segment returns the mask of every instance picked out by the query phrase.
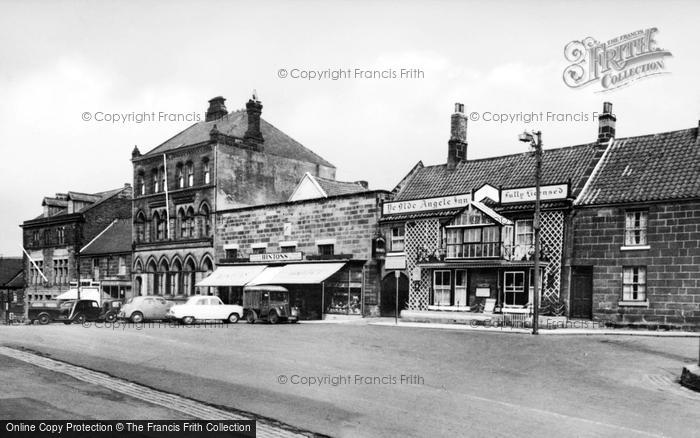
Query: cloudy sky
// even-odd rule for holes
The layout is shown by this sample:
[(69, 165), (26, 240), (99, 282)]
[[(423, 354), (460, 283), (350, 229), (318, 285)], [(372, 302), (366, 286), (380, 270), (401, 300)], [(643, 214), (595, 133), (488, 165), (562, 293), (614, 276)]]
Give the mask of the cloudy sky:
[[(434, 165), (445, 161), (450, 118), (455, 102), (465, 103), (467, 113), (477, 112), (481, 119), (468, 123), (469, 159), (524, 151), (516, 136), (524, 129), (542, 129), (546, 148), (585, 143), (596, 138), (596, 121), (571, 122), (545, 121), (534, 123), (484, 121), (485, 113), (555, 113), (588, 114), (601, 109), (603, 100), (613, 101), (619, 137), (695, 127), (700, 119), (700, 35), (696, 32), (700, 3), (644, 1), (519, 2), (301, 1), (272, 2), (176, 1), (111, 2), (29, 1), (0, 1), (0, 144), (2, 148), (0, 252), (7, 256), (20, 254), (21, 233), (18, 224), (41, 213), (41, 197), (71, 190), (95, 193), (131, 182), (130, 152), (136, 144), (144, 153), (188, 126), (189, 122), (112, 123), (82, 120), (82, 113), (204, 113), (209, 98), (219, 95), (226, 97), (229, 110), (242, 108), (254, 88), (264, 105), (263, 117), (337, 166), (337, 179), (369, 181), (372, 188), (392, 188), (418, 160)], [(568, 88), (561, 77), (568, 64), (563, 51), (568, 42), (591, 36), (600, 42), (654, 26), (657, 45), (673, 54), (664, 60), (667, 73), (638, 81), (621, 89), (599, 94), (600, 87)], [(315, 80), (279, 78), (279, 70), (393, 70), (398, 73), (403, 67), (421, 69), (423, 78)]]

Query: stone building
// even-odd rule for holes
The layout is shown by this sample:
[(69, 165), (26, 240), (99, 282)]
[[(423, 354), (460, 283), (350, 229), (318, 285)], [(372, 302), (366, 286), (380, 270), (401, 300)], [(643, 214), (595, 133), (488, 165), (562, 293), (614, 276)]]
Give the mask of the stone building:
[(24, 278), (23, 259), (20, 257), (0, 257), (0, 323), (8, 322), (12, 319), (19, 318), (24, 314)]
[[(385, 283), (383, 303), (391, 303), (398, 287), (399, 307), (441, 318), (447, 312), (471, 311), (491, 305), (495, 311), (527, 313), (533, 302), (534, 242), (535, 158), (531, 152), (481, 159), (467, 159), (467, 124), (463, 105), (457, 104), (451, 119), (451, 131), (446, 164), (425, 167), (420, 161), (396, 187), (392, 201), (384, 203), (381, 221), (387, 247), (383, 276)], [(543, 269), (541, 277), (542, 303), (560, 312), (567, 299), (560, 294), (566, 271), (564, 264), (564, 246), (571, 231), (572, 204), (606, 149), (609, 138), (607, 125), (612, 117), (612, 107), (607, 104), (599, 122), (598, 141), (575, 146), (545, 149), (543, 153), (541, 190), (542, 204), (541, 225)], [(513, 141), (517, 143), (517, 133), (513, 133)], [(393, 313), (388, 307), (384, 313)]]
[(79, 250), (111, 224), (116, 218), (131, 219), (132, 185), (126, 184), (121, 188), (93, 194), (74, 192), (58, 193), (53, 197), (45, 197), (42, 202), (44, 212), (36, 218), (25, 221), (21, 225), (23, 236), (23, 246), (26, 252), (24, 259), (24, 275), (26, 283), (25, 297), (28, 302), (54, 299), (58, 295), (68, 290), (71, 282), (83, 277), (79, 270)]
[(700, 142), (697, 128), (612, 140), (585, 188), (576, 199), (573, 219), (574, 233), (570, 251), (571, 279), (567, 285), (571, 292), (572, 314), (622, 325), (634, 325), (697, 328), (700, 324)]
[(132, 154), (135, 192), (133, 206), (133, 242), (134, 246), (133, 275), (134, 294), (189, 295), (199, 292), (195, 284), (212, 272), (215, 266), (214, 248), (217, 237), (214, 231), (214, 211), (286, 201), (305, 173), (328, 179), (335, 179), (334, 166), (261, 118), (263, 105), (254, 97), (247, 102), (245, 110), (228, 112), (223, 96), (210, 99), (205, 121), (196, 123), (143, 155), (136, 147)]
[(99, 282), (103, 296), (125, 300), (132, 297), (131, 289), (132, 246), (131, 242), (132, 232), (132, 218), (116, 219), (94, 238), (83, 247), (80, 252), (81, 274), (81, 279), (88, 279), (94, 282)]
[(358, 317), (378, 314), (379, 307), (380, 269), (377, 250), (378, 224), (381, 203), (388, 198), (389, 192), (378, 190), (371, 191), (354, 183), (346, 183), (344, 187), (337, 185), (336, 189), (340, 194), (327, 187), (325, 197), (219, 211), (216, 215), (216, 230), (217, 240), (215, 246), (218, 268), (214, 273), (199, 284), (211, 288), (226, 302), (237, 302), (241, 297), (242, 287), (246, 285), (271, 284), (284, 286), (290, 290), (292, 302), (301, 307), (303, 319), (318, 319), (322, 317)]

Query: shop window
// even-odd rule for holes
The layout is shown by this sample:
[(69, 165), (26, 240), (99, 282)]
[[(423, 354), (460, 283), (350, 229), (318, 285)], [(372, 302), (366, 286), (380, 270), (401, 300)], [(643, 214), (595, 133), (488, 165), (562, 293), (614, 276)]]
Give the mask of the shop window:
[(391, 233), (391, 251), (396, 252), (400, 252), (404, 251), (405, 247), (405, 228), (402, 226), (398, 227), (392, 228)]
[(467, 270), (455, 270), (455, 293), (454, 304), (457, 306), (465, 306), (468, 304), (467, 283)]
[(526, 304), (527, 300), (524, 296), (525, 294), (525, 272), (518, 272), (508, 271), (504, 273), (504, 285), (505, 305), (522, 305)]
[(648, 213), (645, 211), (632, 211), (630, 212), (626, 212), (625, 221), (625, 245), (630, 246), (647, 245), (647, 225)]
[(642, 266), (633, 266), (631, 267), (623, 267), (623, 286), (622, 301), (646, 301), (646, 267)]
[(225, 258), (228, 259), (237, 259), (238, 257), (238, 249), (226, 249), (225, 252)]
[(363, 278), (361, 269), (350, 269), (339, 272), (326, 282), (325, 294), (324, 299), (325, 303), (325, 313), (333, 314), (362, 315), (362, 280)]
[(252, 250), (252, 254), (265, 254), (266, 252), (266, 248), (264, 247), (259, 247), (257, 248), (253, 248)]
[(318, 245), (318, 251), (319, 255), (333, 255), (334, 253), (334, 245), (332, 244), (321, 244), (323, 245)]
[(433, 284), (433, 304), (437, 306), (450, 306), (451, 280), (451, 271), (445, 270), (436, 270), (433, 275), (434, 279)]

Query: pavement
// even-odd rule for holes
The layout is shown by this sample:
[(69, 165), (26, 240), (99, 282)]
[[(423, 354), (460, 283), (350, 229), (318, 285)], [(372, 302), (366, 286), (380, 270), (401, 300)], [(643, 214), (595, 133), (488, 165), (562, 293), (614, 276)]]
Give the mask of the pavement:
[(249, 413), (314, 433), (337, 437), (452, 436), (540, 437), (545, 436), (663, 436), (700, 437), (700, 394), (681, 387), (677, 380), (683, 365), (697, 360), (697, 339), (619, 336), (505, 336), (492, 332), (465, 330), (440, 330), (424, 327), (394, 327), (372, 324), (361, 326), (346, 323), (314, 324), (243, 324), (196, 327), (114, 325), (82, 327), (77, 325), (19, 326), (0, 327), (0, 343), (98, 371), (123, 380), (231, 412)]

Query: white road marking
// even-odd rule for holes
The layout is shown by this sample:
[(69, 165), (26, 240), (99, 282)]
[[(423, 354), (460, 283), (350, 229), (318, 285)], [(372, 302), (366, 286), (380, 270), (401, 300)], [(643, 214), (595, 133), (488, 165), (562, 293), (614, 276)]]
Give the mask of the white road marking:
[(0, 345), (0, 354), (52, 371), (68, 375), (79, 380), (106, 388), (119, 393), (173, 410), (178, 411), (195, 418), (212, 421), (221, 420), (256, 420), (256, 432), (258, 437), (282, 438), (293, 437), (305, 437), (309, 435), (285, 429), (254, 418), (220, 409), (189, 399), (176, 395), (156, 390), (119, 378), (31, 353), (6, 347)]

